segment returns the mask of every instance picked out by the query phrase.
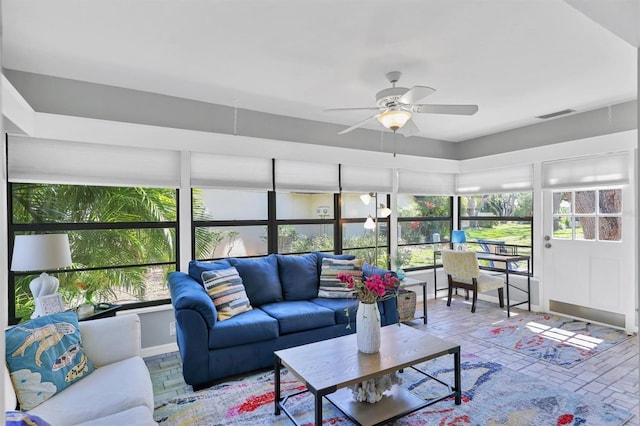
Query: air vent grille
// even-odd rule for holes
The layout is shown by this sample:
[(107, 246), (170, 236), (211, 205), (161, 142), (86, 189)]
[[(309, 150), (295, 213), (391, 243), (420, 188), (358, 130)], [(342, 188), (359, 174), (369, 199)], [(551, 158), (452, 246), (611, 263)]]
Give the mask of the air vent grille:
[(575, 110), (571, 109), (566, 109), (564, 110), (558, 111), (543, 115), (537, 116), (536, 117), (536, 118), (541, 119), (548, 119), (575, 112)]

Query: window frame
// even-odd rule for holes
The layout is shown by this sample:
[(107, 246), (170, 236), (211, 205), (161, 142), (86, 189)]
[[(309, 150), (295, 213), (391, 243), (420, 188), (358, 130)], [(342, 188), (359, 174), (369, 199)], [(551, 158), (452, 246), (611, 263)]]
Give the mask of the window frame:
[[(551, 199), (553, 200), (554, 194), (559, 193), (571, 193), (572, 200), (571, 205), (571, 211), (568, 213), (554, 213), (553, 201), (551, 207), (551, 213), (552, 217), (550, 235), (553, 240), (581, 242), (593, 242), (622, 243), (624, 234), (620, 231), (620, 238), (616, 240), (604, 239), (600, 239), (600, 218), (619, 218), (622, 222), (623, 216), (623, 206), (624, 202), (623, 195), (623, 188), (619, 186), (612, 186), (610, 187), (584, 188), (580, 187), (575, 187), (567, 189), (555, 189), (551, 190)], [(602, 213), (600, 207), (600, 195), (601, 191), (612, 191), (620, 191), (620, 199), (621, 207), (619, 212), (615, 213)], [(576, 213), (576, 192), (594, 192), (594, 213)], [(576, 238), (576, 228), (575, 223), (576, 219), (580, 220), (583, 218), (593, 218), (594, 222), (594, 231), (595, 235), (593, 239), (581, 238)], [(555, 229), (553, 229), (555, 221), (562, 218), (568, 218), (571, 225), (571, 238), (560, 238), (556, 237)]]
[[(486, 221), (509, 222), (528, 222), (529, 224), (530, 246), (511, 244), (505, 244), (506, 247), (511, 247), (516, 250), (519, 248), (524, 248), (528, 249), (530, 258), (529, 263), (530, 267), (529, 272), (529, 276), (534, 276), (534, 228), (533, 205), (532, 207), (531, 216), (487, 216), (483, 215), (463, 216), (462, 211), (462, 197), (481, 196), (485, 195), (500, 194), (527, 193), (531, 193), (533, 204), (533, 190), (528, 191), (508, 192), (495, 192), (479, 194), (461, 194), (457, 196), (458, 209), (457, 228), (462, 230), (462, 221)], [(467, 244), (475, 245), (479, 246), (478, 241), (467, 240)], [(515, 270), (509, 272), (515, 274), (521, 274), (523, 273)]]
[[(454, 216), (454, 197), (449, 195), (436, 195), (414, 194), (403, 194), (405, 195), (435, 197), (443, 197), (445, 196), (449, 198), (449, 208), (450, 216), (431, 216), (403, 217), (397, 216), (398, 228), (400, 228), (400, 223), (413, 222), (425, 223), (432, 222), (445, 222), (449, 224), (450, 230), (453, 230)], [(399, 239), (396, 243), (398, 252), (402, 247), (431, 246), (434, 251), (439, 250), (441, 243), (448, 243), (450, 235), (440, 235), (440, 241), (429, 241), (414, 243), (410, 243), (400, 244)], [(438, 266), (442, 266), (439, 264), (435, 264), (433, 263), (422, 266), (408, 267), (401, 267), (405, 271), (410, 271), (434, 269)]]
[[(13, 185), (22, 182), (7, 182), (7, 203), (8, 241), (15, 241), (15, 235), (29, 233), (61, 233), (78, 231), (133, 229), (174, 229), (175, 241), (173, 255), (175, 261), (141, 263), (77, 268), (70, 267), (62, 270), (46, 271), (41, 272), (61, 273), (124, 269), (152, 266), (173, 266), (175, 271), (179, 270), (180, 236), (180, 217), (179, 204), (180, 190), (176, 188), (169, 188), (175, 191), (176, 216), (174, 221), (154, 222), (64, 222), (42, 223), (14, 223), (13, 214)], [(34, 275), (34, 272), (11, 271), (8, 266), (8, 325), (18, 324), (23, 318), (16, 318), (16, 294), (15, 290), (16, 277)], [(170, 297), (155, 300), (125, 303), (121, 305), (121, 310), (127, 310), (162, 305), (171, 303)], [(13, 244), (10, 244), (8, 252), (8, 261), (10, 265), (13, 253)], [(63, 184), (50, 183), (54, 185), (91, 186), (93, 185)], [(120, 186), (108, 186), (116, 188)]]

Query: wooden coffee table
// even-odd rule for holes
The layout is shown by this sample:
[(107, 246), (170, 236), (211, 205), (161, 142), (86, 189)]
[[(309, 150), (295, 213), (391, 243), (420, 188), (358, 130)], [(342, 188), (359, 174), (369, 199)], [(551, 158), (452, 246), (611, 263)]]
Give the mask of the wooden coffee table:
[[(381, 329), (381, 348), (378, 354), (363, 354), (358, 351), (354, 334), (282, 350), (275, 352), (274, 386), (275, 390), (275, 414), (279, 415), (282, 411), (298, 426), (294, 416), (285, 406), (288, 399), (304, 392), (310, 392), (314, 397), (315, 425), (322, 425), (322, 402), (325, 397), (355, 423), (362, 425), (379, 425), (396, 419), (447, 398), (454, 397), (456, 406), (461, 404), (460, 346), (430, 335), (424, 332), (405, 325), (389, 325)], [(373, 404), (353, 401), (349, 386), (370, 379), (395, 372), (409, 367), (448, 387), (449, 393), (437, 399), (426, 401), (401, 386), (395, 385), (381, 401)], [(454, 372), (454, 385), (447, 384), (414, 367), (417, 364), (449, 354), (453, 354)], [(281, 397), (280, 369), (284, 366), (306, 385), (306, 390)]]

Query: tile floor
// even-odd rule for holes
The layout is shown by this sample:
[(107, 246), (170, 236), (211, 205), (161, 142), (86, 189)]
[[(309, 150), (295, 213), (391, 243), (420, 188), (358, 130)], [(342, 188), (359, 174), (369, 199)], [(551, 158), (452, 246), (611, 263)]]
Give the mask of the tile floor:
[[(492, 303), (479, 301), (475, 315), (470, 313), (470, 304), (458, 296), (452, 303), (452, 307), (447, 307), (445, 299), (428, 299), (428, 325), (422, 325), (422, 319), (410, 323), (434, 335), (460, 344), (463, 353), (471, 353), (500, 363), (514, 370), (536, 377), (542, 377), (565, 388), (569, 391), (592, 396), (630, 410), (635, 415), (627, 425), (640, 425), (640, 404), (639, 397), (640, 361), (637, 335), (622, 343), (569, 369), (549, 364), (515, 352), (497, 347), (492, 344), (470, 336), (475, 329), (495, 323), (506, 318), (505, 312)], [(150, 357), (145, 359), (151, 374), (156, 404), (179, 395), (191, 392), (192, 388), (184, 383), (181, 373), (180, 355), (176, 352)], [(527, 312), (514, 309), (511, 314), (523, 314)], [(423, 307), (418, 306), (416, 311), (421, 312)]]

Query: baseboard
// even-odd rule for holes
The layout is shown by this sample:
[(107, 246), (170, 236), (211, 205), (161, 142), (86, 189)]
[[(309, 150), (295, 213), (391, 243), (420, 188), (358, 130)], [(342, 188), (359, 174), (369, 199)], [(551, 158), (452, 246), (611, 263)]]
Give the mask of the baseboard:
[(167, 344), (143, 348), (142, 347), (141, 353), (143, 358), (160, 355), (164, 354), (178, 351), (177, 343), (171, 343)]

